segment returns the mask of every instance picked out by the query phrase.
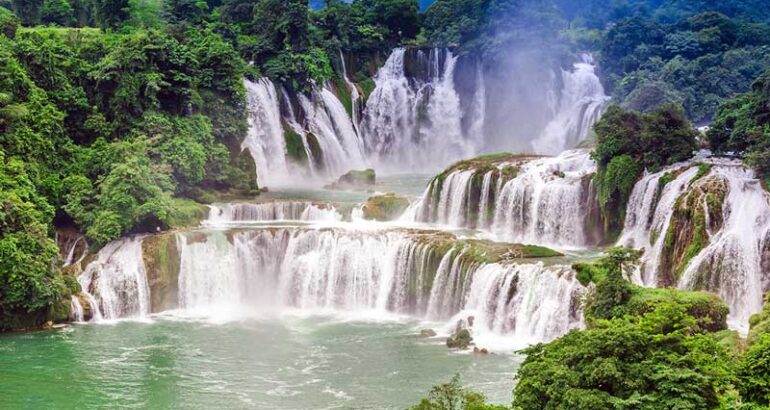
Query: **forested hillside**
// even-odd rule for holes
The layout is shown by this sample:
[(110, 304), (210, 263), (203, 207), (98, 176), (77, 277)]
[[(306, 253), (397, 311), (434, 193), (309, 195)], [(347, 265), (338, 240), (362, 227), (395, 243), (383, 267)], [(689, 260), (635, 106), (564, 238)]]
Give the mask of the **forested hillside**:
[[(271, 89), (304, 96), (313, 93), (320, 84), (331, 84), (348, 116), (356, 117), (348, 87), (365, 101), (375, 88), (375, 76), (395, 47), (419, 51), (442, 47), (483, 67), (494, 66), (514, 50), (536, 50), (558, 61), (558, 67), (567, 72), (580, 57), (592, 61), (612, 103), (592, 131), (596, 173), (585, 181), (599, 205), (597, 220), (608, 244), (621, 232), (633, 187), (644, 175), (690, 159), (699, 148), (744, 160), (766, 183), (770, 172), (770, 18), (765, 1), (626, 0), (622, 1), (510, 0), (368, 0), (309, 2), (305, 0), (0, 0), (0, 331), (36, 328), (48, 321), (66, 321), (70, 314), (69, 297), (81, 289), (74, 276), (65, 272), (55, 239), (58, 229), (67, 228), (83, 234), (93, 252), (112, 241), (131, 234), (158, 232), (197, 224), (213, 202), (237, 198), (252, 198), (260, 194), (255, 160), (241, 147), (250, 125), (244, 80), (271, 79)], [(671, 295), (646, 293), (627, 283), (620, 272), (634, 256), (617, 250), (594, 265), (577, 267), (596, 288), (587, 330), (570, 333), (559, 341), (530, 348), (516, 388), (515, 408), (656, 408), (655, 403), (671, 399), (666, 408), (714, 408), (721, 404), (767, 405), (767, 337), (763, 335), (766, 311), (752, 320), (753, 339), (742, 346), (729, 345), (737, 336), (725, 333), (723, 305), (697, 294)], [(455, 381), (434, 391), (436, 398), (447, 388), (466, 409), (485, 409), (480, 396), (461, 390)], [(706, 222), (698, 222), (697, 231), (681, 259), (688, 263), (705, 245)], [(297, 134), (281, 128), (289, 155), (307, 158), (296, 143)], [(432, 397), (418, 409), (444, 409)], [(679, 175), (668, 175), (658, 188), (658, 197), (666, 184)], [(671, 398), (672, 394), (691, 398), (684, 404)], [(710, 125), (703, 135), (692, 126)], [(615, 352), (609, 357), (596, 356), (597, 351)], [(709, 171), (704, 164), (695, 181)], [(707, 311), (693, 311), (696, 302)], [(561, 400), (574, 393), (574, 401)]]

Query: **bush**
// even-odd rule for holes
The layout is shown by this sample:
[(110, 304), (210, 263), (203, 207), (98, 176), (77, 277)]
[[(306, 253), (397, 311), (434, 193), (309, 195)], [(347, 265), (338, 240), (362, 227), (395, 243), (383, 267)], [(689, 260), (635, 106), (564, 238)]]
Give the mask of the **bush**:
[(718, 406), (722, 395), (730, 390), (732, 379), (728, 354), (710, 335), (693, 334), (696, 323), (681, 305), (672, 302), (658, 305), (655, 310), (637, 318), (630, 317), (598, 322), (595, 328), (583, 331), (573, 331), (551, 343), (539, 345), (523, 350), (527, 356), (516, 377), (518, 382), (514, 390), (514, 408), (523, 410), (553, 408), (586, 409), (606, 409), (615, 408), (654, 409), (665, 408), (698, 409), (714, 408)]
[(508, 407), (486, 404), (482, 394), (464, 389), (460, 383), (460, 378), (459, 374), (455, 374), (449, 382), (441, 385), (434, 386), (431, 390), (428, 397), (421, 400), (419, 404), (410, 408), (409, 410), (504, 410)]

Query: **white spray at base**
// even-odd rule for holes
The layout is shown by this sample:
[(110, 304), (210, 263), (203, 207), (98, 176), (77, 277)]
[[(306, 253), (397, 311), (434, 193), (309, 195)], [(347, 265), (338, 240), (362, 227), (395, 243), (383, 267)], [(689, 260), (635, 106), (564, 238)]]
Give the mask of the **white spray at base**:
[[(461, 312), (475, 312), (479, 319), (478, 333), (509, 337), (522, 344), (550, 340), (581, 324), (579, 301), (585, 291), (568, 266), (546, 266), (541, 263), (487, 264), (465, 257), (465, 248), (458, 245), (440, 253), (427, 237), (395, 230), (316, 229), (292, 227), (225, 231), (197, 231), (177, 234), (177, 248), (179, 253), (178, 306), (183, 311), (221, 320), (235, 320), (257, 309), (298, 309), (316, 314), (327, 311), (376, 318), (396, 314), (434, 321), (447, 321)], [(84, 290), (92, 289), (94, 299), (104, 319), (147, 316), (150, 292), (136, 292), (137, 284), (148, 284), (141, 256), (141, 237), (112, 242), (79, 279)], [(133, 269), (119, 270), (115, 267), (130, 257), (138, 258), (125, 266)], [(108, 285), (112, 287), (110, 292), (102, 288)]]

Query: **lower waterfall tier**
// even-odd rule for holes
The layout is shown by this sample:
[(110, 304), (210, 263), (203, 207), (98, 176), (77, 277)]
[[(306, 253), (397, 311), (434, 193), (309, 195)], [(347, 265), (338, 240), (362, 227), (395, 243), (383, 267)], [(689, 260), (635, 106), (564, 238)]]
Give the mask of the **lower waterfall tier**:
[(569, 267), (526, 260), (527, 255), (543, 254), (545, 248), (467, 240), (459, 242), (453, 235), (436, 231), (321, 229), (294, 227), (256, 229), (202, 230), (126, 239), (107, 245), (80, 277), (80, 282), (97, 308), (96, 318), (113, 319), (144, 316), (169, 309), (179, 309), (197, 315), (237, 315), (260, 309), (295, 308), (315, 312), (327, 310), (379, 314), (401, 314), (428, 320), (446, 321), (458, 315), (475, 317), (478, 328), (493, 333), (512, 336), (526, 344), (550, 340), (583, 325), (580, 303), (584, 290)]

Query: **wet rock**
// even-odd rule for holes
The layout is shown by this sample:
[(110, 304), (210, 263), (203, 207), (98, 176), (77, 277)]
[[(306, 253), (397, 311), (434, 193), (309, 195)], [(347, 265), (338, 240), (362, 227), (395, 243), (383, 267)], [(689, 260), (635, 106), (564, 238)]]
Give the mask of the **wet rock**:
[(446, 343), (447, 347), (452, 348), (460, 349), (462, 350), (466, 349), (473, 344), (473, 339), (469, 329), (465, 327), (465, 323), (463, 320), (459, 320), (456, 327), (455, 332), (447, 339)]
[(388, 193), (383, 195), (372, 196), (365, 202), (362, 208), (364, 218), (380, 221), (389, 221), (397, 218), (409, 207), (409, 200), (402, 196), (397, 195), (394, 193)]
[(376, 178), (375, 171), (372, 169), (367, 169), (363, 170), (352, 170), (341, 176), (337, 181), (325, 186), (326, 189), (345, 190), (366, 190), (375, 184)]
[(487, 349), (486, 348), (482, 348), (474, 347), (473, 352), (478, 355), (488, 355), (489, 353)]
[(437, 333), (432, 329), (421, 329), (420, 332), (419, 336), (427, 338), (428, 337), (433, 337), (437, 335)]

